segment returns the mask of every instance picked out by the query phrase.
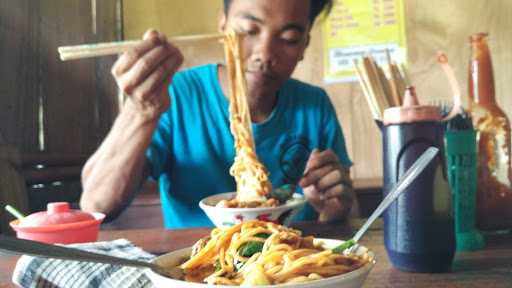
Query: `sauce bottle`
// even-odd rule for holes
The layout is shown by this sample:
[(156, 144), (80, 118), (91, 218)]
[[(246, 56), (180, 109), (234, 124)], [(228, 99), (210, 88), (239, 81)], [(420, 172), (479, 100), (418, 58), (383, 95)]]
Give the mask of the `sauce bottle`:
[(477, 172), (477, 225), (481, 230), (494, 231), (512, 228), (512, 194), (511, 183), (512, 179), (510, 158), (511, 148), (511, 136), (510, 123), (506, 115), (496, 102), (492, 62), (488, 42), (488, 35), (483, 32), (470, 36), (471, 58), (468, 69), (469, 75), (469, 108), (477, 134), (478, 153)]

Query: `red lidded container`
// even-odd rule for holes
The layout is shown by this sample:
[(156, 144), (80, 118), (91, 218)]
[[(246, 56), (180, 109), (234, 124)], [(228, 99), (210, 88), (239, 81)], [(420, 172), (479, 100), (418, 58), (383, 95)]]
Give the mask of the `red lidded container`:
[(97, 241), (99, 229), (101, 223), (106, 216), (101, 213), (87, 213), (80, 210), (76, 210), (70, 209), (69, 203), (65, 202), (55, 202), (47, 204), (47, 211), (38, 212), (30, 215), (20, 220), (11, 221), (10, 225), (17, 233), (18, 238), (31, 240), (54, 244), (57, 243), (64, 244), (93, 242)]

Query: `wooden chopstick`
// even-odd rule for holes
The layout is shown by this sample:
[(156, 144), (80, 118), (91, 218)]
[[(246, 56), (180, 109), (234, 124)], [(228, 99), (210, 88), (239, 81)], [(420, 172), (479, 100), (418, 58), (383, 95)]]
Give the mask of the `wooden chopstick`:
[[(400, 92), (400, 89), (402, 89), (401, 85), (399, 82), (401, 81), (401, 76), (397, 70), (396, 65), (393, 61), (391, 57), (389, 49), (386, 49), (387, 68), (389, 72), (390, 79), (389, 81), (389, 85), (391, 90), (391, 94), (393, 101), (393, 106), (401, 106), (401, 95), (404, 91)], [(403, 90), (405, 90), (404, 86)]]
[(375, 67), (380, 85), (382, 88), (383, 93), (388, 104), (388, 107), (398, 106), (398, 104), (396, 104), (392, 94), (394, 94), (392, 92), (390, 83), (386, 77), (386, 76), (382, 68), (375, 63)]
[(395, 89), (397, 94), (398, 107), (402, 105), (403, 99), (405, 92), (407, 86), (405, 80), (402, 75), (402, 74), (399, 69), (399, 67), (396, 63), (392, 63), (390, 67), (390, 73), (395, 85), (397, 85)]
[[(112, 55), (123, 53), (141, 42), (143, 40), (130, 40), (132, 41), (109, 42), (105, 43), (87, 44), (72, 46), (66, 46), (58, 47), (58, 51), (60, 55), (60, 59), (63, 61), (78, 59)], [(214, 33), (216, 34), (202, 34), (198, 35), (182, 36), (170, 38), (170, 42), (174, 43), (178, 45), (187, 42), (205, 40), (222, 39), (225, 34)]]
[(361, 61), (354, 59), (353, 61), (356, 73), (358, 77), (361, 88), (362, 86), (363, 93), (368, 104), (371, 113), (374, 120), (382, 120), (382, 111), (379, 111), (378, 107), (377, 106), (375, 98), (372, 92), (371, 91), (370, 85), (367, 81), (367, 77), (363, 76), (364, 72), (364, 70), (361, 66)]
[(405, 69), (405, 67), (397, 64), (392, 61), (388, 51), (387, 53), (387, 67), (389, 70), (389, 80), (386, 76), (382, 68), (379, 66), (371, 55), (362, 57), (353, 61), (355, 70), (357, 76), (364, 95), (368, 103), (372, 116), (376, 120), (382, 120), (384, 110), (390, 107), (402, 106), (402, 101), (406, 88), (409, 84)]
[(376, 100), (379, 110), (383, 112), (386, 109), (390, 107), (390, 105), (385, 94), (385, 91), (380, 78), (379, 74), (377, 70), (376, 63), (374, 62), (372, 57), (368, 56), (363, 58), (363, 64), (365, 69), (368, 73), (369, 82)]

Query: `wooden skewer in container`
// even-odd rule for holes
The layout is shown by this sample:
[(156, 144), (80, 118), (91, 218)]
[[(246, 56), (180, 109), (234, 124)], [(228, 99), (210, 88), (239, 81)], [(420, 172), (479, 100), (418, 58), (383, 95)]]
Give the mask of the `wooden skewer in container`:
[(354, 64), (357, 75), (361, 86), (363, 90), (363, 93), (366, 99), (371, 112), (373, 119), (378, 120), (382, 119), (383, 113), (381, 107), (377, 104), (377, 100), (375, 99), (375, 95), (373, 91), (373, 88), (369, 82), (368, 76), (362, 64), (362, 60), (354, 60)]
[(397, 65), (393, 61), (390, 54), (389, 49), (386, 49), (387, 68), (389, 72), (390, 80), (389, 82), (394, 106), (399, 106), (402, 104), (403, 94), (405, 91), (406, 86), (401, 77), (400, 72)]

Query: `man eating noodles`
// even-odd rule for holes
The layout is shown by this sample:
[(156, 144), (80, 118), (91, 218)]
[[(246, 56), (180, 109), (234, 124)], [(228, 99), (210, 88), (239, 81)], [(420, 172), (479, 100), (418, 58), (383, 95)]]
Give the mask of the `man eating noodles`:
[[(151, 30), (144, 34), (144, 41), (122, 55), (113, 66), (112, 73), (119, 87), (127, 97), (124, 106), (103, 143), (87, 162), (82, 172), (83, 193), (80, 204), (83, 210), (103, 212), (114, 218), (128, 205), (146, 179), (151, 178), (159, 181), (165, 228), (178, 228), (212, 225), (197, 205), (200, 200), (210, 195), (237, 190), (235, 182), (229, 171), (235, 156), (233, 137), (230, 130), (228, 105), (229, 81), (226, 66), (222, 64), (208, 64), (177, 72), (183, 60), (180, 51), (159, 32)], [(343, 134), (332, 105), (323, 89), (289, 78), (301, 59), (309, 42), (311, 28), (318, 15), (333, 4), (328, 0), (224, 0), (224, 14), (218, 24), (222, 32), (232, 29), (243, 34), (242, 42), (248, 102), (258, 158), (270, 172), (270, 179), (274, 188), (287, 184), (298, 184), (309, 203), (297, 220), (340, 221), (347, 217), (354, 201), (349, 172), (351, 162), (346, 151)]]

